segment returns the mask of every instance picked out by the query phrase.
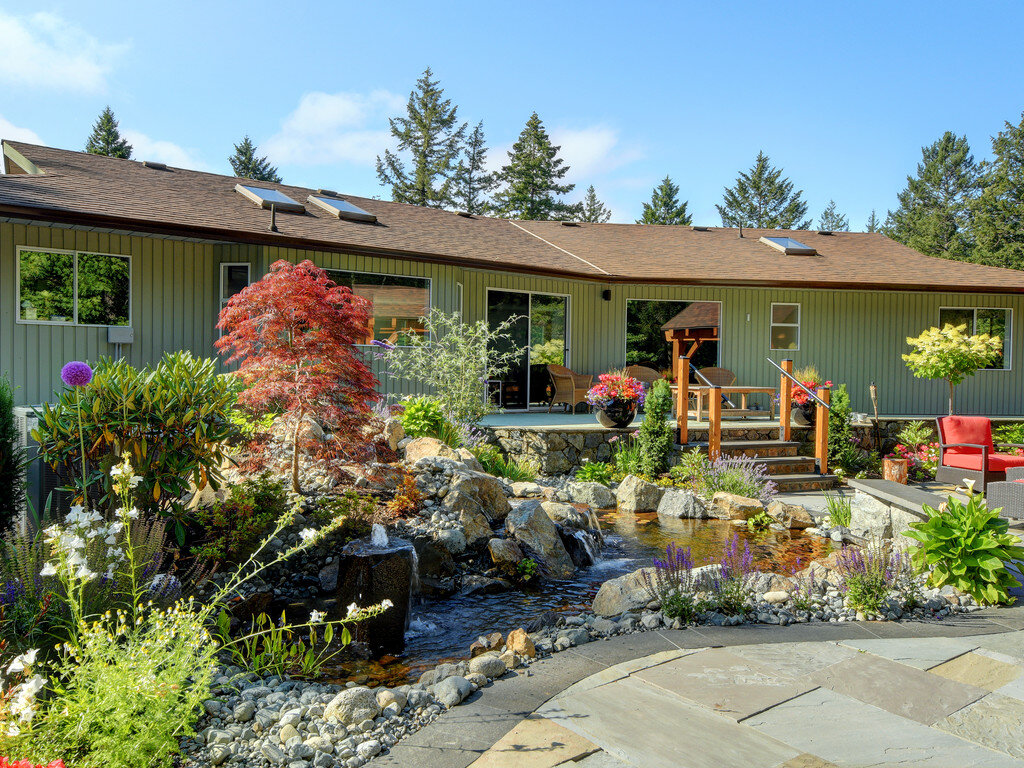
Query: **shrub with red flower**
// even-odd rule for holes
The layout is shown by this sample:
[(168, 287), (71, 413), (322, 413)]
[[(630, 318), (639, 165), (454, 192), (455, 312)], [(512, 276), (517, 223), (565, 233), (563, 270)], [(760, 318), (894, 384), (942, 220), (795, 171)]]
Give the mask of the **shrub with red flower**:
[[(812, 401), (806, 390), (794, 385), (792, 389), (792, 402), (798, 405), (803, 406), (814, 401)], [(809, 390), (816, 393), (817, 388), (830, 388), (833, 382), (829, 380), (822, 383), (811, 381), (806, 381), (800, 382)]]
[(622, 374), (611, 373), (598, 376), (599, 383), (591, 387), (587, 395), (587, 400), (590, 405), (600, 408), (606, 408), (614, 402), (636, 402), (639, 407), (643, 404), (645, 393), (644, 385), (637, 379)]
[(915, 447), (899, 444), (894, 449), (890, 457), (906, 459), (908, 463), (908, 477), (913, 480), (934, 480), (939, 458), (939, 445), (936, 441)]

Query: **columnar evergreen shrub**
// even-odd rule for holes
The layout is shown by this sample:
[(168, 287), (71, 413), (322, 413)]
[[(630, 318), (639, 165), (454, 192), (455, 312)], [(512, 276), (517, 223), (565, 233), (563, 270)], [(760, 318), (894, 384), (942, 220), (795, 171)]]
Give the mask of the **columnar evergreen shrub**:
[(641, 471), (648, 477), (653, 478), (664, 472), (667, 466), (669, 453), (673, 443), (673, 431), (668, 420), (671, 414), (671, 389), (667, 380), (661, 379), (653, 384), (645, 399), (645, 406), (644, 418), (638, 431), (637, 436), (641, 458)]

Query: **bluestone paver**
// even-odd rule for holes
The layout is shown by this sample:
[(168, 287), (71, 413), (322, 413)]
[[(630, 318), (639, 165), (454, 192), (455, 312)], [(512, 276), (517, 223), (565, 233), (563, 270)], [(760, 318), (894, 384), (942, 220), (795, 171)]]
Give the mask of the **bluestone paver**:
[(1024, 701), (997, 693), (993, 693), (944, 719), (937, 726), (957, 736), (1006, 753), (1018, 758), (1024, 758)]
[(975, 643), (957, 638), (935, 637), (922, 638), (879, 639), (865, 640), (847, 640), (842, 642), (843, 646), (863, 651), (909, 666), (924, 670), (929, 669), (970, 651), (977, 647)]
[(765, 644), (730, 647), (729, 652), (737, 656), (790, 677), (797, 677), (819, 671), (856, 655), (856, 650), (832, 642), (796, 642), (780, 644)]
[(1022, 667), (972, 651), (933, 668), (928, 672), (952, 680), (992, 691), (996, 690), (1007, 684), (1016, 680), (1021, 676)]

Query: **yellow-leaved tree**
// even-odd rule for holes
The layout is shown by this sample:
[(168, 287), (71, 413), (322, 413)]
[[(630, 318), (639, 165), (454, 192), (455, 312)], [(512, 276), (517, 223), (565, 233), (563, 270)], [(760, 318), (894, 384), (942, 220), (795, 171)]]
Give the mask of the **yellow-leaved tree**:
[(987, 334), (968, 335), (966, 323), (956, 326), (947, 323), (942, 328), (932, 327), (917, 337), (908, 337), (907, 342), (915, 351), (901, 356), (916, 378), (944, 379), (949, 385), (949, 413), (953, 414), (955, 387), (967, 378), (996, 360), (1002, 352), (1002, 341), (1000, 337)]

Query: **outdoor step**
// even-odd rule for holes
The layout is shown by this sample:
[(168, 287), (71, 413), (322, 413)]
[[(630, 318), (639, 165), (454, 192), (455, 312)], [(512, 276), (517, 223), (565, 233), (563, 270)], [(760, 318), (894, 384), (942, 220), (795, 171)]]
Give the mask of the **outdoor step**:
[(756, 461), (765, 465), (768, 474), (772, 476), (783, 475), (792, 475), (815, 472), (816, 463), (814, 458), (802, 456), (771, 456), (767, 457), (758, 457)]
[(797, 457), (801, 444), (796, 441), (768, 440), (738, 440), (734, 441), (722, 441), (721, 446), (722, 453), (727, 456), (743, 456), (763, 458), (782, 457)]
[(831, 474), (822, 475), (814, 473), (801, 473), (797, 474), (791, 474), (775, 475), (771, 478), (776, 484), (778, 492), (789, 492), (823, 490), (834, 488), (838, 483), (838, 478)]

